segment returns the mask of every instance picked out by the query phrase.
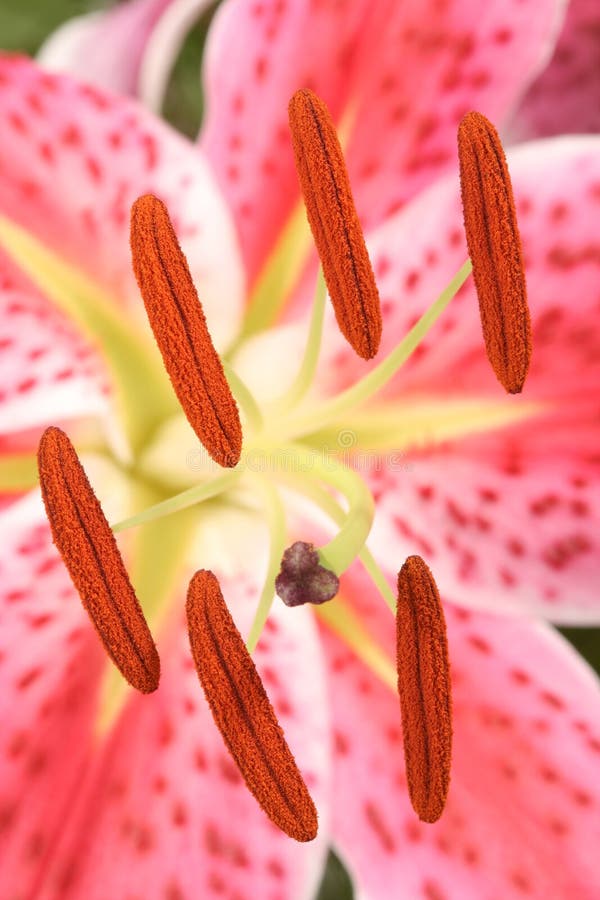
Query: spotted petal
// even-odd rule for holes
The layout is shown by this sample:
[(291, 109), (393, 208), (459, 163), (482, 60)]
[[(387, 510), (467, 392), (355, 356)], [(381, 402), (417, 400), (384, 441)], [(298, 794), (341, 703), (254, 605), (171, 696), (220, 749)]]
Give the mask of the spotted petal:
[(482, 9), (480, 3), (446, 2), (372, 4), (366, 0), (349, 4), (333, 2), (229, 0), (220, 7), (208, 37), (205, 71), (207, 115), (201, 141), (237, 219), (249, 278), (255, 278), (299, 195), (286, 120), (287, 101), (298, 88), (311, 87), (325, 99), (336, 119), (351, 111), (355, 128), (348, 148), (348, 162), (360, 216), (371, 227), (454, 163), (455, 128), (462, 114), (475, 106), (500, 124), (553, 45), (562, 4), (552, 0), (534, 3), (490, 2)]
[(3, 722), (0, 764), (0, 864), (4, 894), (11, 897), (36, 883), (76, 793), (91, 750), (91, 733), (101, 672), (105, 658), (51, 539), (39, 496), (29, 496), (15, 504), (0, 517), (0, 541), (2, 586), (0, 600), (0, 714)]
[[(63, 826), (46, 866), (39, 893), (43, 899), (84, 896), (96, 900), (111, 896), (132, 896), (142, 889), (148, 900), (220, 898), (226, 889), (231, 897), (246, 897), (249, 884), (257, 896), (312, 897), (319, 882), (327, 843), (327, 728), (318, 674), (322, 664), (313, 622), (308, 613), (291, 619), (281, 611), (271, 620), (257, 653), (258, 667), (320, 812), (320, 836), (308, 846), (292, 842), (269, 821), (245, 787), (217, 731), (197, 680), (180, 611), (160, 642), (162, 673), (160, 688), (150, 698), (133, 696), (110, 732), (89, 759), (76, 804), (63, 807)], [(246, 623), (257, 599), (256, 585), (248, 580), (221, 581), (239, 624)], [(23, 847), (13, 844), (16, 857)], [(42, 795), (49, 798), (49, 784)]]
[[(95, 352), (81, 337), (64, 317), (35, 292), (11, 286), (0, 289), (0, 380), (2, 384), (0, 395), (0, 433), (4, 435), (17, 433), (55, 421), (103, 414), (106, 408), (103, 393), (103, 377)], [(37, 444), (34, 436), (28, 446), (33, 447)]]
[(600, 56), (600, 10), (595, 0), (571, 0), (567, 7), (566, 16), (560, 36), (551, 59), (527, 92), (510, 127), (511, 136), (521, 139), (568, 133), (596, 133), (600, 131), (600, 68), (597, 63)]
[[(600, 749), (600, 687), (595, 676), (562, 639), (545, 626), (462, 610), (446, 603), (450, 655), (453, 679), (454, 743), (449, 803), (436, 825), (421, 824), (409, 804), (404, 767), (399, 704), (393, 688), (384, 685), (333, 636), (324, 631), (332, 688), (335, 746), (333, 835), (358, 889), (372, 900), (388, 900), (391, 884), (399, 895), (427, 900), (477, 899), (483, 897), (579, 898), (592, 900), (600, 889), (595, 850), (600, 835), (598, 813), (600, 798), (596, 774)], [(345, 586), (393, 662), (394, 620), (361, 580)]]
[(131, 270), (129, 243), (129, 209), (134, 199), (142, 193), (153, 192), (167, 203), (190, 264), (213, 335), (220, 344), (235, 332), (242, 302), (243, 282), (232, 224), (208, 168), (199, 151), (136, 104), (64, 77), (45, 72), (24, 58), (0, 55), (0, 119), (3, 125), (3, 139), (0, 151), (0, 214), (13, 220), (120, 302), (141, 313), (139, 294)]
[[(533, 143), (511, 152), (509, 160), (520, 214), (533, 324), (533, 361), (523, 395), (517, 399), (504, 396), (485, 358), (476, 298), (472, 285), (464, 288), (395, 381), (382, 409), (388, 437), (387, 472), (373, 472), (372, 484), (379, 501), (373, 544), (389, 565), (395, 567), (397, 553), (422, 553), (435, 567), (451, 594), (470, 606), (532, 611), (560, 622), (598, 622), (600, 613), (594, 573), (597, 569), (600, 508), (597, 398), (600, 385), (600, 336), (597, 283), (600, 249), (596, 238), (600, 216), (599, 139), (581, 137)], [(371, 244), (383, 300), (385, 350), (403, 336), (466, 258), (457, 184), (453, 180), (438, 184), (375, 234)], [(336, 386), (356, 380), (359, 368), (332, 330), (323, 371), (336, 372)], [(391, 452), (399, 447), (409, 456)]]

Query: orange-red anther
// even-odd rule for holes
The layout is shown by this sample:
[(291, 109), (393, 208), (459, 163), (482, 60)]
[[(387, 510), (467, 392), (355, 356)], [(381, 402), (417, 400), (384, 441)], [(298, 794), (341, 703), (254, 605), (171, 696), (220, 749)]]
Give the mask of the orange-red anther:
[(113, 534), (68, 436), (58, 428), (50, 427), (43, 434), (39, 445), (38, 462), (42, 495), (54, 540), (85, 608), (109, 655), (129, 683), (143, 693), (150, 693), (158, 688), (161, 662), (144, 616), (129, 579)]
[(449, 788), (452, 738), (451, 687), (445, 620), (438, 590), (430, 570), (419, 556), (412, 556), (407, 559), (398, 576), (397, 629), (397, 665), (407, 778), (411, 802), (420, 819), (430, 823), (437, 821), (443, 812)]
[(316, 810), (264, 689), (261, 679), (227, 608), (216, 577), (209, 571), (201, 570), (194, 575), (189, 587), (187, 601), (187, 617), (192, 654), (200, 680), (217, 726), (249, 789), (272, 821), (291, 837), (303, 842), (315, 839), (318, 825)]
[(532, 349), (531, 329), (523, 257), (510, 177), (502, 145), (494, 126), (479, 112), (469, 112), (459, 124), (458, 139), (461, 185), (465, 230), (479, 302), (481, 320), (487, 355), (497, 377), (508, 393), (521, 392), (528, 371)]
[(226, 379), (221, 361), (213, 345), (202, 308), (184, 255), (179, 245), (165, 205), (149, 193), (137, 199), (131, 209), (131, 245), (133, 266), (150, 324), (178, 399), (193, 429), (212, 458), (222, 466), (233, 467), (239, 462), (242, 446), (242, 432), (238, 409)]
[(308, 89), (296, 91), (289, 103), (289, 118), (297, 169), (309, 222), (321, 261), (326, 282), (340, 330), (358, 355), (365, 359), (373, 358), (378, 350), (383, 329), (378, 291), (354, 202), (341, 146), (327, 106), (319, 97)]

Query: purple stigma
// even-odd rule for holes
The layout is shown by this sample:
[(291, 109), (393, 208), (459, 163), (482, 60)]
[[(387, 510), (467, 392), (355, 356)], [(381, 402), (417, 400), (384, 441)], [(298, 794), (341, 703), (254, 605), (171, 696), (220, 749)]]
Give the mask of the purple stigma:
[(313, 545), (309, 543), (298, 541), (291, 545), (285, 552), (282, 559), (281, 570), (275, 581), (276, 592), (286, 605), (293, 607), (306, 603), (321, 604), (333, 598), (339, 590), (339, 579), (333, 572), (320, 565), (318, 554)]

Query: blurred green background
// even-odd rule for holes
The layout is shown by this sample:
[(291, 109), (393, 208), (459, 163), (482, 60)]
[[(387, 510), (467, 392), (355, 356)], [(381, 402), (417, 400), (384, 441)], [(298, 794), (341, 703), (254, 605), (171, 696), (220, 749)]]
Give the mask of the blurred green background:
[[(47, 35), (68, 18), (113, 5), (93, 0), (18, 0), (0, 0), (0, 48), (35, 54)], [(165, 116), (179, 130), (191, 136), (196, 134), (201, 120), (202, 96), (199, 73), (206, 32), (212, 15), (210, 10), (189, 34), (176, 66), (166, 99)], [(332, 852), (317, 900), (351, 900), (353, 894), (350, 880), (339, 859)], [(600, 628), (562, 628), (561, 632), (595, 668), (600, 674)]]

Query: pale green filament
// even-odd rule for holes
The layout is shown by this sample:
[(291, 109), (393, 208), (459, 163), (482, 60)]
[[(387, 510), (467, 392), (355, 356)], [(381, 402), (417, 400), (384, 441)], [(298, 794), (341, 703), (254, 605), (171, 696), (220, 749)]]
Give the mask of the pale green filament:
[(268, 565), (264, 585), (252, 625), (249, 632), (246, 645), (249, 652), (253, 654), (269, 614), (275, 595), (274, 583), (280, 568), (286, 542), (286, 528), (285, 511), (279, 494), (267, 478), (261, 475), (255, 475), (255, 481), (262, 495), (270, 534), (270, 548)]
[(163, 501), (153, 505), (141, 512), (111, 526), (114, 534), (175, 513), (217, 496), (234, 487), (241, 477), (242, 473), (241, 468), (236, 468), (208, 481), (204, 482)]
[(276, 416), (295, 406), (304, 398), (312, 383), (317, 367), (322, 337), (327, 290), (322, 268), (320, 268), (318, 275), (307, 341), (303, 359), (295, 381), (283, 397), (277, 400), (272, 411), (272, 415)]
[[(348, 515), (325, 488), (321, 486), (316, 480), (307, 482), (291, 477), (289, 479), (290, 486), (297, 492), (310, 499), (332, 519), (338, 526), (342, 526)], [(367, 546), (365, 545), (359, 553), (358, 557), (379, 592), (394, 615), (396, 611), (396, 597), (384, 575)]]
[(302, 472), (303, 476), (314, 478), (326, 483), (342, 494), (346, 499), (349, 507), (343, 524), (335, 538), (318, 550), (320, 560), (323, 565), (339, 576), (351, 565), (364, 546), (371, 529), (375, 510), (373, 498), (367, 486), (357, 473), (339, 464), (333, 456), (327, 461), (319, 454), (292, 445), (289, 450), (296, 455), (292, 458), (297, 465), (295, 471)]
[(346, 412), (365, 403), (384, 388), (419, 345), (466, 280), (472, 270), (471, 261), (467, 260), (445, 289), (419, 320), (406, 336), (386, 358), (357, 383), (334, 398), (326, 401), (309, 414), (305, 414), (290, 418), (284, 426), (287, 436), (296, 436), (308, 433), (313, 430), (315, 423), (328, 422)]
[(242, 409), (249, 423), (254, 431), (259, 431), (263, 425), (263, 417), (260, 409), (254, 397), (249, 389), (243, 381), (231, 367), (225, 362), (223, 362), (224, 371), (231, 390), (237, 402)]
[(285, 303), (293, 287), (297, 282), (309, 256), (311, 248), (311, 237), (303, 203), (298, 203), (282, 232), (279, 240), (260, 275), (253, 292), (241, 332), (232, 346), (228, 349), (227, 357), (231, 358), (247, 338), (272, 326)]

